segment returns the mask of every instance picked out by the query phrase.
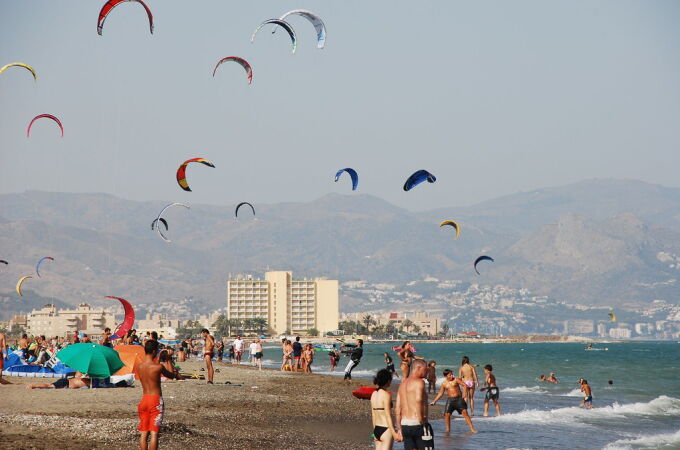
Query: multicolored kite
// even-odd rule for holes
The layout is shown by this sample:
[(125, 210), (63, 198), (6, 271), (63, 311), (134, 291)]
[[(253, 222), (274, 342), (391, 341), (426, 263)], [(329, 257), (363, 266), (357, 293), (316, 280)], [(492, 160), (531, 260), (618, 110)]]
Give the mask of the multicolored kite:
[(177, 181), (180, 186), (183, 190), (191, 192), (191, 190), (186, 179), (186, 168), (188, 164), (193, 162), (200, 163), (213, 168), (215, 167), (213, 163), (206, 159), (202, 158), (193, 158), (186, 161), (180, 165), (177, 171), (176, 176)]
[(98, 19), (97, 30), (98, 34), (102, 36), (104, 23), (109, 13), (117, 6), (125, 2), (136, 2), (142, 5), (146, 11), (149, 20), (150, 30), (153, 35), (154, 26), (152, 13), (148, 6), (141, 0), (110, 0), (105, 3), (100, 11)]

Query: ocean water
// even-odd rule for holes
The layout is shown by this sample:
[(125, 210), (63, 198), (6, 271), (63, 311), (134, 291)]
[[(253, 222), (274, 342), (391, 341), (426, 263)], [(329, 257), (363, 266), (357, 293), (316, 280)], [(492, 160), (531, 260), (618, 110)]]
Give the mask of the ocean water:
[[(445, 436), (443, 419), (433, 421), (436, 448), (484, 449), (528, 448), (581, 449), (680, 449), (680, 342), (646, 342), (642, 343), (605, 343), (594, 346), (607, 351), (585, 351), (583, 344), (570, 343), (528, 344), (417, 344), (418, 355), (437, 362), (438, 377), (445, 368), (458, 369), (462, 356), (469, 356), (472, 364), (479, 364), (478, 375), (483, 382), (483, 366), (492, 363), (500, 390), (501, 417), (482, 418), (484, 394), (476, 391), (474, 424), (479, 434), (469, 434), (464, 420), (454, 413), (451, 434)], [(367, 378), (367, 384), (377, 370), (384, 367), (382, 353), (387, 350), (396, 359), (388, 344), (367, 344), (361, 364), (353, 371), (354, 378)], [(587, 379), (593, 391), (593, 410), (580, 409), (581, 395), (577, 382), (580, 377)], [(313, 367), (317, 373), (331, 373), (327, 356), (317, 353)], [(537, 382), (539, 375), (555, 372), (560, 384)], [(271, 356), (274, 364), (281, 352), (271, 348), (265, 357)], [(342, 358), (335, 375), (341, 376), (347, 359)], [(492, 403), (489, 414), (496, 414)]]

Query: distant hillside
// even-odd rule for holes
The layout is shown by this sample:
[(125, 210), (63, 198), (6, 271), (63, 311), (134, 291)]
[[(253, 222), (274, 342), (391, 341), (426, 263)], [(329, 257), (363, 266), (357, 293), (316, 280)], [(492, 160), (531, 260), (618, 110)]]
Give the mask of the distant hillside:
[[(509, 196), (470, 207), (412, 213), (369, 195), (327, 195), (309, 203), (256, 204), (257, 220), (244, 209), (236, 221), (232, 208), (193, 204), (190, 211), (179, 207), (167, 213), (171, 243), (163, 242), (149, 226), (165, 202), (135, 202), (100, 194), (71, 194), (36, 192), (0, 195), (0, 258), (10, 260), (10, 266), (0, 268), (0, 286), (11, 292), (19, 276), (32, 274), (36, 260), (49, 254), (57, 260), (45, 264), (43, 278), (28, 280), (26, 289), (73, 304), (83, 301), (103, 305), (103, 295), (117, 295), (150, 304), (192, 297), (200, 304), (215, 308), (224, 306), (226, 285), (230, 273), (261, 273), (268, 269), (291, 269), (297, 277), (312, 276), (403, 283), (429, 275), (441, 278), (524, 287), (569, 302), (587, 302), (601, 304), (648, 302), (658, 297), (678, 303), (680, 296), (675, 288), (676, 254), (680, 254), (680, 190), (631, 181), (599, 180)], [(472, 260), (481, 253), (493, 255), (497, 262), (485, 266), (480, 277), (472, 271)], [(455, 218), (462, 226), (462, 236), (456, 241), (450, 228), (438, 228), (440, 219)]]

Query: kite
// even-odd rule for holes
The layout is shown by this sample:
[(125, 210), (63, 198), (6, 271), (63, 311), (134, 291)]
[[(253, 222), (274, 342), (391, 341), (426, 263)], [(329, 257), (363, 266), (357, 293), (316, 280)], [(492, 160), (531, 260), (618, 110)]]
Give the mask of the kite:
[(5, 260), (0, 260), (0, 263), (2, 263), (6, 265), (8, 265), (8, 262)]
[[(168, 209), (173, 206), (181, 206), (187, 209), (191, 209), (188, 205), (181, 203), (172, 203), (167, 205), (160, 211), (160, 212), (156, 219), (156, 221), (160, 221), (162, 218), (163, 213)], [(161, 237), (161, 238), (167, 242), (171, 242), (163, 233), (160, 226), (156, 226), (156, 229)]]
[(168, 231), (168, 225), (166, 220), (162, 218), (158, 219), (154, 219), (154, 220), (151, 225), (151, 230), (154, 230), (155, 228), (156, 223), (159, 221), (164, 224), (166, 231)]
[(238, 212), (240, 208), (244, 205), (249, 205), (253, 213), (254, 216), (255, 214), (255, 210), (253, 206), (253, 205), (248, 202), (242, 202), (238, 204), (235, 210), (235, 217), (238, 217)]
[[(315, 29), (317, 34), (317, 48), (321, 49), (324, 48), (326, 37), (326, 28), (324, 22), (315, 14), (309, 11), (305, 10), (293, 10), (286, 13), (278, 19), (283, 21), (290, 15), (299, 15), (305, 18), (310, 22), (311, 22)], [(276, 27), (272, 32), (272, 33), (276, 33)]]
[(136, 2), (142, 5), (146, 11), (149, 20), (150, 30), (151, 34), (153, 34), (154, 26), (152, 13), (148, 6), (141, 0), (108, 0), (103, 6), (99, 14), (97, 28), (98, 35), (102, 35), (104, 23), (109, 13), (117, 6), (125, 2)]
[(335, 176), (335, 182), (337, 182), (342, 174), (343, 172), (347, 172), (350, 176), (352, 181), (352, 190), (356, 190), (358, 186), (358, 175), (356, 171), (354, 169), (350, 168), (346, 168), (338, 170)]
[(56, 122), (59, 127), (61, 131), (61, 137), (63, 137), (64, 133), (64, 129), (62, 124), (60, 120), (56, 117), (50, 114), (40, 114), (32, 119), (27, 129), (27, 137), (30, 137), (30, 134), (31, 128), (34, 122), (39, 119), (43, 118), (47, 118), (51, 119)]
[(33, 278), (30, 276), (24, 276), (20, 278), (16, 285), (16, 292), (21, 296), (23, 296), (22, 291), (22, 285), (26, 279)]
[(180, 186), (183, 190), (191, 192), (191, 190), (186, 179), (186, 168), (188, 164), (194, 162), (203, 164), (213, 168), (215, 167), (213, 163), (203, 158), (193, 158), (186, 161), (180, 165), (177, 171), (176, 176), (177, 181)]
[(439, 226), (441, 227), (446, 225), (450, 225), (451, 226), (455, 229), (456, 233), (456, 240), (460, 235), (460, 225), (456, 222), (452, 220), (445, 220), (441, 222)]
[(239, 57), (233, 56), (229, 56), (219, 60), (216, 65), (213, 72), (213, 78), (218, 68), (223, 62), (228, 61), (233, 61), (239, 64), (243, 67), (246, 72), (249, 84), (253, 83), (252, 82), (253, 73), (251, 65), (244, 59)]
[(477, 269), (477, 265), (480, 261), (484, 261), (487, 260), (493, 262), (494, 262), (494, 259), (488, 256), (484, 255), (482, 255), (475, 260), (474, 264), (474, 268), (478, 275), (480, 275), (480, 273)]
[(37, 76), (36, 72), (33, 67), (24, 63), (19, 62), (15, 62), (6, 65), (1, 68), (0, 69), (0, 74), (2, 74), (7, 68), (15, 66), (22, 67), (30, 71), (31, 72), (33, 76), (35, 81), (37, 81)]
[(292, 53), (295, 53), (297, 45), (297, 40), (295, 32), (291, 26), (291, 25), (284, 21), (279, 19), (270, 19), (261, 23), (256, 29), (253, 33), (251, 37), (251, 43), (253, 43), (256, 35), (259, 31), (263, 27), (268, 24), (272, 24), (277, 25), (285, 29), (288, 33), (291, 39)]
[(127, 333), (133, 327), (135, 320), (135, 315), (134, 310), (131, 305), (127, 300), (118, 297), (110, 296), (106, 296), (106, 298), (117, 300), (121, 303), (124, 309), (125, 316), (123, 322), (115, 329), (114, 333), (109, 339), (116, 339), (124, 337)]
[(428, 181), (429, 183), (433, 183), (436, 181), (436, 177), (428, 171), (424, 170), (418, 170), (409, 177), (406, 181), (403, 188), (404, 191), (408, 191), (424, 181)]
[(615, 314), (613, 312), (609, 312), (608, 315), (610, 319), (611, 322), (617, 322), (617, 320)]
[(46, 260), (54, 261), (54, 258), (52, 257), (47, 256), (42, 258), (41, 258), (36, 265), (36, 272), (39, 278), (40, 277), (41, 277), (39, 270), (41, 263)]

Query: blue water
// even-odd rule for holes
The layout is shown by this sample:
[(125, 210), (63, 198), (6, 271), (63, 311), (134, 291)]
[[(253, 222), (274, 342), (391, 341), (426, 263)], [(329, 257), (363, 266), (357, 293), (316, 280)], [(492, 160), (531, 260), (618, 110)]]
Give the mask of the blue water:
[[(462, 356), (469, 356), (473, 364), (479, 364), (478, 373), (481, 383), (484, 377), (483, 366), (492, 363), (501, 393), (502, 417), (482, 418), (484, 393), (476, 392), (474, 424), (479, 433), (471, 436), (464, 421), (455, 414), (450, 435), (445, 436), (443, 419), (432, 421), (437, 448), (487, 449), (492, 448), (657, 448), (680, 449), (680, 344), (675, 342), (646, 342), (642, 343), (607, 343), (594, 346), (608, 351), (585, 351), (583, 344), (560, 343), (542, 344), (417, 344), (418, 354), (429, 360), (436, 360), (438, 377), (444, 368), (458, 369)], [(354, 376), (370, 378), (379, 369), (384, 367), (382, 353), (387, 350), (396, 359), (388, 344), (367, 344), (361, 364), (354, 370)], [(587, 379), (593, 391), (594, 410), (580, 409), (581, 395), (577, 382), (580, 377)], [(328, 358), (318, 353), (314, 365), (317, 373), (329, 373)], [(539, 375), (555, 372), (559, 385), (537, 382)], [(496, 415), (492, 403), (489, 413)]]

